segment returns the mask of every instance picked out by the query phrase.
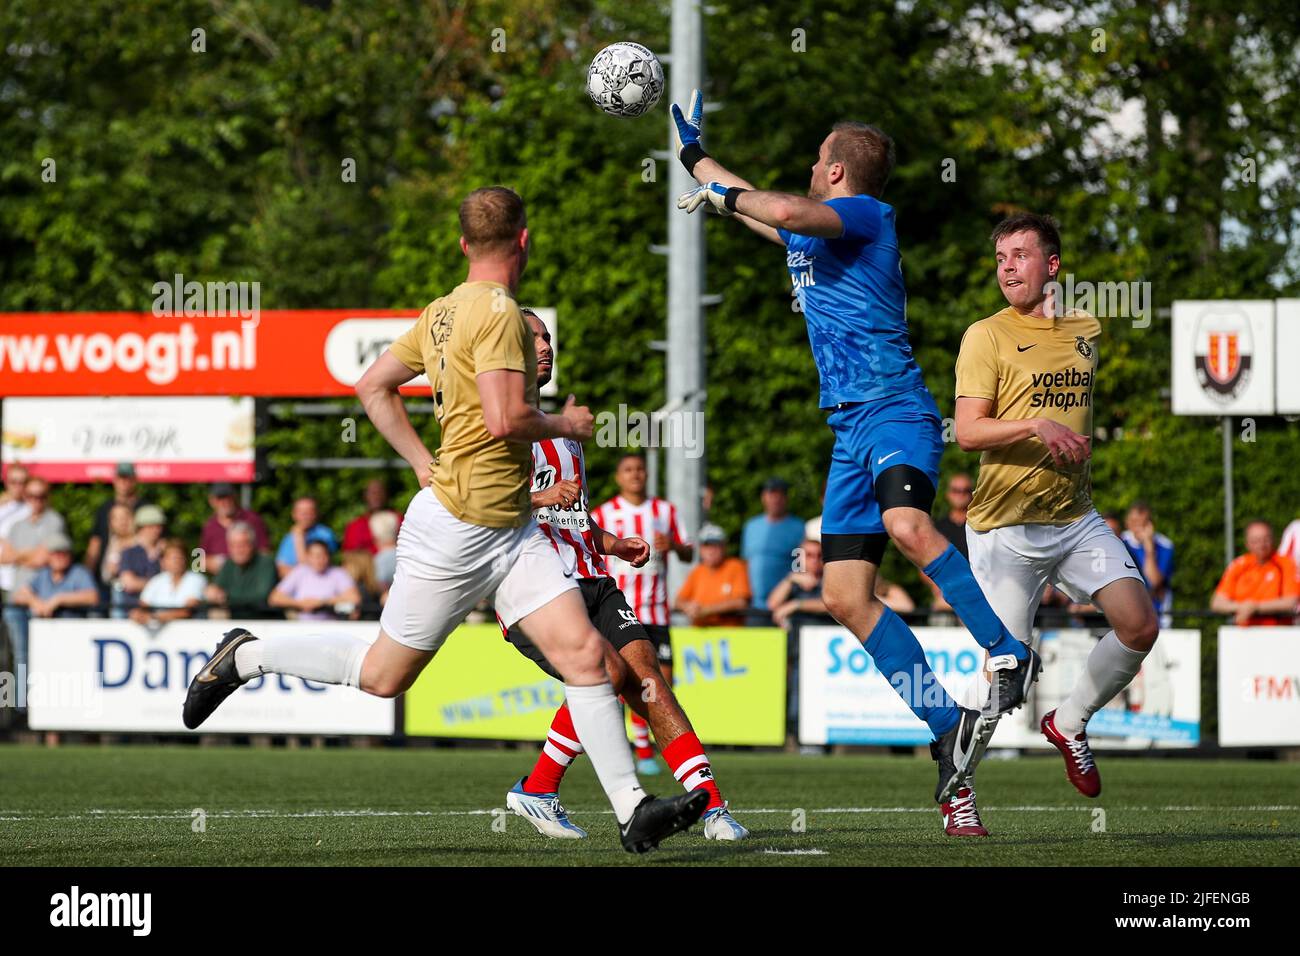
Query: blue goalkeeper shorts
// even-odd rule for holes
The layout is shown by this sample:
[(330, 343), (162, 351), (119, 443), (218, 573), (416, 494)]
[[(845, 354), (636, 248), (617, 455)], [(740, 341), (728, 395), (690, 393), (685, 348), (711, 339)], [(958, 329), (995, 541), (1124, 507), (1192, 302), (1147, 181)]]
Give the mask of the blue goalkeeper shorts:
[(823, 534), (882, 534), (885, 530), (876, 491), (876, 480), (886, 471), (900, 465), (909, 465), (929, 479), (931, 500), (937, 485), (939, 466), (943, 451), (942, 424), (938, 409), (928, 390), (921, 387), (883, 401), (864, 403), (848, 403), (833, 408), (828, 418), (835, 440), (827, 483), (821, 529)]

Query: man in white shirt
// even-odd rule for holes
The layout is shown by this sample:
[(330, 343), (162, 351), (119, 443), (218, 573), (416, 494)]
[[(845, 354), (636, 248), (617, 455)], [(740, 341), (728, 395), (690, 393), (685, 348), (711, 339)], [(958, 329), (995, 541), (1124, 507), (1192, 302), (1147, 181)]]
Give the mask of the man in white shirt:
[(26, 668), (27, 658), (27, 630), (29, 615), (27, 608), (13, 603), (13, 596), (32, 581), (49, 559), (48, 540), (57, 535), (67, 534), (64, 520), (59, 513), (48, 507), (49, 485), (44, 478), (28, 476), (23, 485), (25, 509), (12, 517), (0, 538), (0, 565), (9, 565), (10, 575), (3, 612), (3, 617), (12, 650), (11, 664), (15, 674)]
[[(29, 473), (25, 466), (14, 464), (9, 467), (4, 478), (3, 491), (0, 495), (0, 541), (6, 539), (13, 524), (30, 514), (30, 507), (26, 501), (23, 492)], [(11, 593), (14, 589), (14, 578), (15, 566), (11, 563), (2, 563), (0, 567), (0, 592), (7, 602)]]

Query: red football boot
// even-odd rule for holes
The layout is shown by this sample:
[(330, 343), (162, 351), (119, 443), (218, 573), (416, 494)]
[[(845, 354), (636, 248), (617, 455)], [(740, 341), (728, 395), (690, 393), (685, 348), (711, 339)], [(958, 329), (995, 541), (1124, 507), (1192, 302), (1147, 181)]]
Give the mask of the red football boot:
[(1047, 740), (1053, 744), (1064, 757), (1067, 778), (1080, 793), (1088, 797), (1096, 798), (1101, 793), (1101, 780), (1088, 744), (1086, 733), (1082, 732), (1073, 738), (1068, 738), (1057, 729), (1054, 721), (1056, 710), (1044, 714), (1040, 724), (1041, 731)]
[(940, 805), (946, 836), (970, 836), (985, 837), (989, 835), (988, 831), (981, 822), (975, 800), (975, 792), (969, 787), (962, 787), (949, 801)]

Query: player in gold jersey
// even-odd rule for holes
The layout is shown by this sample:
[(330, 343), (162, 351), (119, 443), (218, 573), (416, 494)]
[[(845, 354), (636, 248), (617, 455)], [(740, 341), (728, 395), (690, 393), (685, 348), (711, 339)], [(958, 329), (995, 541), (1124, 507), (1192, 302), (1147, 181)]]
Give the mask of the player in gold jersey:
[[(395, 578), (373, 644), (347, 634), (286, 634), (260, 639), (241, 627), (229, 631), (191, 683), (182, 713), (187, 727), (196, 728), (238, 687), (261, 674), (274, 673), (351, 686), (378, 697), (396, 697), (410, 687), (449, 635), (481, 600), (490, 597), (505, 627), (517, 624), (564, 680), (571, 719), (618, 819), (621, 840), (628, 851), (643, 852), (699, 819), (709, 801), (705, 791), (657, 801), (639, 788), (625, 734), (621, 709), (605, 667), (605, 641), (590, 621), (578, 585), (533, 519), (530, 497), (532, 442), (554, 437), (581, 441), (593, 434), (593, 415), (570, 396), (560, 414), (544, 414), (537, 406), (537, 356), (532, 332), (513, 297), (530, 252), (523, 200), (505, 187), (489, 187), (472, 192), (460, 206), (461, 248), (470, 262), (466, 281), (427, 306), (413, 327), (380, 356), (357, 383), (357, 392), (372, 423), (418, 474), (422, 487), (409, 504), (398, 540)], [(439, 451), (431, 453), (407, 417), (399, 388), (423, 372), (428, 374), (441, 434)]]
[(1085, 734), (1088, 719), (1132, 682), (1155, 641), (1159, 626), (1143, 580), (1127, 549), (1096, 512), (1091, 499), (1090, 470), (1093, 390), (1098, 366), (1099, 321), (1086, 313), (1058, 308), (1052, 284), (1060, 271), (1060, 237), (1052, 218), (1025, 213), (1007, 219), (993, 231), (998, 282), (1009, 307), (970, 326), (963, 337), (956, 370), (956, 438), (963, 449), (982, 451), (975, 496), (968, 512), (967, 535), (972, 570), (995, 612), (1018, 639), (1030, 642), (1034, 617), (1046, 582), (1055, 584), (1080, 603), (1090, 602), (1102, 610), (1112, 628), (1094, 648), (1075, 687), (1060, 706), (1042, 717), (1041, 732), (1065, 757), (1067, 777), (1081, 793), (1095, 798), (1102, 784)]

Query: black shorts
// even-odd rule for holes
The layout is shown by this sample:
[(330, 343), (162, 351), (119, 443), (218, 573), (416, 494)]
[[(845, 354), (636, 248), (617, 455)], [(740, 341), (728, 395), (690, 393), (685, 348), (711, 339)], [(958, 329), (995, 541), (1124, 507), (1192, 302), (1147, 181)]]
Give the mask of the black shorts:
[[(604, 638), (617, 650), (637, 640), (651, 641), (646, 629), (639, 621), (611, 577), (579, 578), (579, 586), (586, 605), (589, 618)], [(527, 637), (517, 623), (505, 631), (505, 639), (527, 658), (535, 663), (550, 676), (558, 680), (564, 680), (541, 652)]]
[(673, 654), (669, 627), (662, 625), (644, 625), (649, 640), (655, 644), (658, 658), (661, 664), (671, 667), (673, 663)]

